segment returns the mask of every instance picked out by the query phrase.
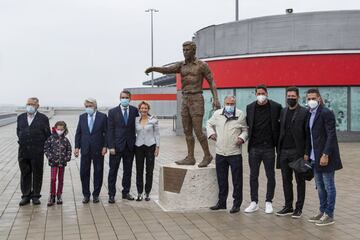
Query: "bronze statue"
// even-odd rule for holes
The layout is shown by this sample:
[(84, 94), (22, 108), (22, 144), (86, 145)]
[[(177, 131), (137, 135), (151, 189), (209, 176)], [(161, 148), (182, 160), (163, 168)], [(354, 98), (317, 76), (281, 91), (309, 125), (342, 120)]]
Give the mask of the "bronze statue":
[(199, 163), (198, 167), (206, 167), (211, 162), (213, 158), (209, 150), (207, 138), (203, 131), (202, 124), (204, 112), (204, 99), (202, 94), (203, 90), (203, 80), (206, 79), (209, 84), (213, 97), (213, 108), (220, 109), (220, 105), (214, 80), (211, 72), (207, 64), (195, 57), (196, 49), (195, 43), (191, 41), (183, 42), (183, 54), (186, 60), (167, 67), (151, 67), (146, 69), (145, 73), (147, 74), (154, 71), (165, 74), (176, 73), (180, 73), (181, 77), (182, 98), (181, 113), (183, 126), (187, 144), (188, 154), (183, 160), (176, 161), (177, 164), (182, 165), (194, 165), (196, 162), (194, 155), (195, 139), (194, 141), (193, 130), (194, 130), (197, 138), (200, 143), (204, 153), (203, 160)]

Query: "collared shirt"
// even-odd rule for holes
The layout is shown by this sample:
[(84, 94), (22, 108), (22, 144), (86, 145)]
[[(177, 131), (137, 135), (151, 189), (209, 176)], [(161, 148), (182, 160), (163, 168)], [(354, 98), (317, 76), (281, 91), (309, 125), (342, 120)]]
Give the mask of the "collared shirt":
[(150, 146), (151, 146), (155, 144), (158, 148), (160, 144), (160, 137), (159, 126), (157, 118), (153, 116), (149, 116), (148, 118), (148, 122), (146, 123), (144, 127), (140, 124), (141, 117), (137, 117), (136, 120), (136, 141), (135, 145), (139, 147), (143, 145)]
[(312, 110), (312, 109), (309, 110), (311, 114), (309, 122), (310, 133), (311, 137), (311, 147), (310, 158), (311, 160), (315, 160), (314, 146), (313, 142), (312, 129), (314, 122), (315, 118), (318, 108), (317, 106), (316, 108)]
[(88, 114), (87, 117), (89, 129), (90, 129), (91, 118), (93, 118), (93, 123), (94, 125), (96, 115), (96, 111), (95, 110), (92, 116)]
[(123, 117), (125, 114), (125, 109), (127, 111), (127, 115), (129, 118), (129, 106), (125, 107), (121, 105), (120, 106), (122, 111)]
[(37, 112), (37, 111), (33, 114), (29, 114), (28, 112), (27, 117), (28, 125), (30, 126), (32, 123), (34, 119)]

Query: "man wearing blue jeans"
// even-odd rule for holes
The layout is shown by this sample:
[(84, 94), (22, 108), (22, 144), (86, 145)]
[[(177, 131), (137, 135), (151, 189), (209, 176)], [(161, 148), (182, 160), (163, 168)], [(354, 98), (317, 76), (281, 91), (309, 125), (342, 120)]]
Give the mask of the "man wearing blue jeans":
[(317, 226), (324, 226), (334, 224), (334, 213), (336, 194), (335, 181), (334, 177), (335, 175), (335, 171), (341, 169), (342, 165), (340, 157), (338, 143), (336, 133), (336, 123), (334, 113), (330, 110), (321, 104), (322, 100), (318, 89), (309, 89), (307, 93), (307, 100), (310, 111), (309, 125), (310, 139), (310, 150), (309, 155), (314, 168), (314, 176), (319, 197), (320, 203), (319, 213), (309, 219), (310, 222), (314, 222)]

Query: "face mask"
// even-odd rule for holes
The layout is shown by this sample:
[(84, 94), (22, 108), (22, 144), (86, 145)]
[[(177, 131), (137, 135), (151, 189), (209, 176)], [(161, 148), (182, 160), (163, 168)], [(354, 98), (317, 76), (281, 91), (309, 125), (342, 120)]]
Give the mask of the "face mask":
[(291, 107), (292, 107), (296, 106), (297, 102), (297, 99), (292, 99), (288, 98), (287, 100), (287, 104)]
[(120, 101), (121, 101), (121, 105), (124, 107), (127, 107), (129, 104), (130, 100), (125, 98), (121, 98)]
[(267, 96), (265, 95), (259, 95), (256, 97), (258, 102), (260, 103), (264, 103), (267, 99)]
[(235, 109), (235, 106), (227, 106), (229, 105), (225, 106), (225, 111), (228, 113), (233, 113)]
[(85, 108), (85, 112), (91, 116), (93, 115), (95, 111), (94, 110), (94, 109), (90, 107), (86, 107), (88, 108)]
[(65, 130), (56, 130), (56, 132), (59, 136), (63, 135), (64, 131)]
[(26, 109), (27, 113), (32, 114), (34, 114), (36, 112), (36, 108), (34, 106), (28, 105), (27, 104)]
[(311, 109), (315, 109), (318, 105), (319, 104), (318, 101), (314, 100), (309, 100), (307, 104)]

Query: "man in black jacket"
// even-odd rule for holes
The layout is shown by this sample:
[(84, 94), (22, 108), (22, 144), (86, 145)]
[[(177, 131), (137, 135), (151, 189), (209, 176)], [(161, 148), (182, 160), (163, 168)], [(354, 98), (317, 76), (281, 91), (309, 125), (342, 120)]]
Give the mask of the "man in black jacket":
[(249, 127), (248, 135), (249, 137), (248, 147), (249, 155), (250, 179), (251, 202), (248, 208), (245, 209), (245, 212), (249, 213), (257, 211), (259, 209), (258, 202), (258, 180), (260, 165), (263, 160), (267, 179), (267, 188), (265, 210), (266, 213), (273, 213), (272, 200), (274, 196), (275, 184), (275, 148), (277, 145), (279, 134), (279, 121), (280, 113), (282, 108), (280, 104), (271, 100), (268, 100), (268, 93), (265, 85), (260, 85), (256, 87), (255, 92), (257, 100), (247, 106), (246, 113), (247, 111), (247, 123)]
[(287, 108), (282, 109), (280, 117), (280, 135), (278, 145), (279, 153), (277, 157), (277, 162), (276, 167), (281, 169), (285, 202), (284, 208), (275, 214), (279, 216), (283, 216), (292, 214), (292, 218), (300, 218), (302, 214), (302, 210), (305, 198), (305, 179), (301, 173), (294, 172), (297, 185), (297, 200), (295, 210), (293, 208), (293, 186), (292, 182), (293, 176), (293, 169), (289, 167), (289, 163), (298, 159), (301, 158), (308, 160), (307, 149), (309, 138), (307, 125), (307, 121), (309, 113), (307, 109), (300, 106), (298, 102), (299, 98), (299, 89), (295, 87), (290, 87), (286, 89)]
[(18, 159), (21, 175), (21, 183), (20, 183), (22, 194), (22, 199), (18, 205), (22, 206), (30, 203), (30, 199), (32, 199), (34, 205), (40, 204), (41, 191), (43, 174), (44, 150), (44, 146), (45, 142), (50, 135), (50, 131), (49, 120), (47, 116), (37, 111), (39, 107), (39, 101), (36, 97), (27, 99), (26, 112), (19, 115), (17, 119), (17, 133), (19, 146)]
[(115, 203), (116, 186), (117, 174), (121, 159), (123, 160), (123, 173), (122, 184), (123, 188), (122, 193), (122, 199), (133, 200), (135, 199), (130, 193), (130, 192), (133, 158), (134, 158), (134, 147), (136, 139), (135, 118), (139, 116), (138, 110), (136, 107), (129, 105), (131, 94), (128, 90), (123, 90), (120, 94), (120, 105), (109, 110), (108, 117), (108, 147), (110, 150), (108, 183), (109, 197), (109, 203)]

